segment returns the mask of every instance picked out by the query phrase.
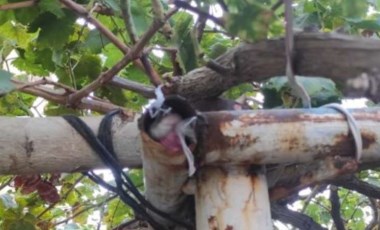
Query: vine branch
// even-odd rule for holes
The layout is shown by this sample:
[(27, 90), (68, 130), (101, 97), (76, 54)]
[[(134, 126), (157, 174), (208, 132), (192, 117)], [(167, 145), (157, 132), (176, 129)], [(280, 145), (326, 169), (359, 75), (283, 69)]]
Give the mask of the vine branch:
[(114, 199), (117, 198), (117, 195), (112, 195), (103, 201), (99, 203), (91, 205), (87, 207), (82, 209), (69, 217), (65, 219), (55, 223), (54, 226), (57, 226), (61, 224), (65, 223), (86, 212), (92, 209), (100, 207), (104, 205)]
[[(67, 86), (64, 87), (63, 90), (56, 90), (41, 86), (46, 81), (46, 85), (47, 84), (51, 83), (47, 80), (41, 81), (37, 82), (40, 84), (35, 84), (34, 82), (28, 83), (23, 82), (15, 79), (11, 79), (11, 82), (16, 86), (16, 90), (25, 93), (39, 97), (41, 97), (51, 102), (63, 105), (67, 105), (67, 99), (68, 93), (77, 91)], [(123, 109), (126, 113), (130, 113), (125, 110), (126, 109), (115, 105), (109, 102), (102, 100), (98, 98), (90, 97), (92, 98), (83, 98), (77, 106), (77, 108), (82, 109), (89, 109), (96, 112), (105, 113), (109, 112), (110, 110), (119, 109)], [(53, 85), (58, 86), (64, 86), (55, 82)], [(130, 115), (133, 116), (131, 112)]]
[[(136, 31), (130, 7), (130, 1), (128, 0), (122, 0), (120, 4), (121, 4), (121, 9), (122, 15), (126, 29), (127, 32), (131, 40), (132, 44), (136, 44), (138, 40), (138, 36), (136, 33)], [(141, 55), (140, 60), (153, 85), (157, 86), (161, 84), (162, 83), (160, 77), (156, 71), (153, 68), (146, 55)]]
[[(147, 31), (132, 48), (122, 59), (106, 72), (101, 73), (99, 77), (94, 81), (89, 84), (77, 92), (69, 96), (69, 103), (72, 105), (76, 105), (80, 100), (88, 95), (104, 84), (108, 82), (122, 69), (129, 63), (139, 57), (144, 47), (149, 41), (152, 37), (161, 27), (165, 23), (162, 21), (154, 20), (150, 27)], [(166, 15), (165, 20), (166, 20), (172, 16), (178, 9), (173, 9)], [(63, 1), (68, 1), (66, 0), (60, 0)]]
[[(68, 8), (72, 10), (87, 21), (93, 25), (105, 36), (120, 50), (125, 54), (129, 53), (132, 50), (122, 42), (109, 30), (102, 24), (97, 20), (90, 15), (84, 7), (76, 3), (71, 0), (60, 0), (62, 4), (63, 4)], [(146, 70), (144, 64), (139, 60), (134, 59), (133, 62), (137, 67), (145, 71), (149, 77), (150, 77), (152, 82), (156, 82), (159, 75), (153, 69), (149, 69), (149, 72)]]
[(38, 0), (31, 0), (27, 1), (17, 2), (12, 3), (8, 3), (0, 5), (0, 11), (13, 10), (23, 8), (30, 7), (36, 5), (38, 2)]
[(216, 24), (222, 27), (224, 27), (225, 22), (221, 19), (209, 14), (208, 12), (204, 12), (201, 10), (195, 7), (191, 6), (188, 2), (180, 0), (175, 0), (174, 3), (177, 7), (185, 9), (197, 14), (200, 16), (204, 17), (212, 21)]

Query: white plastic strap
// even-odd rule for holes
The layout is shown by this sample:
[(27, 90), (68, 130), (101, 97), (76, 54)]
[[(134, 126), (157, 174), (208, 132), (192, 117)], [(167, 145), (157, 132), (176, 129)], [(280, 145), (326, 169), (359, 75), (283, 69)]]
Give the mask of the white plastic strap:
[[(177, 127), (177, 134), (180, 140), (181, 146), (187, 160), (189, 169), (189, 176), (191, 176), (195, 173), (196, 169), (195, 167), (194, 158), (193, 154), (189, 148), (186, 143), (185, 138), (186, 135), (191, 137), (196, 135), (193, 133), (188, 133), (188, 130), (190, 130), (189, 126), (193, 124), (196, 120), (196, 116), (195, 116), (184, 121), (180, 124)], [(194, 132), (193, 129), (192, 132)]]
[(334, 109), (344, 114), (347, 120), (349, 128), (354, 138), (356, 151), (356, 159), (359, 163), (362, 156), (363, 142), (362, 140), (360, 128), (359, 128), (355, 119), (352, 115), (347, 109), (343, 107), (339, 104), (335, 103), (331, 103), (331, 104), (324, 105), (321, 107), (325, 107)]
[(153, 118), (157, 117), (162, 111), (164, 115), (169, 113), (171, 110), (171, 108), (163, 109), (162, 107), (165, 99), (164, 95), (162, 91), (162, 84), (155, 89), (156, 100), (149, 106), (148, 111), (151, 118)]

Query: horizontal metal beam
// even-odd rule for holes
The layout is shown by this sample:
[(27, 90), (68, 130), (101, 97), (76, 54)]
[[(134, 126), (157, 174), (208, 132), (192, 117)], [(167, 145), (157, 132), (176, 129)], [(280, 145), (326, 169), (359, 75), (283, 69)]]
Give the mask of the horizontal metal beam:
[[(303, 109), (243, 111), (231, 112), (227, 111), (204, 114), (208, 126), (204, 131), (203, 143), (200, 147), (199, 156), (201, 165), (220, 164), (279, 164), (308, 162), (328, 156), (355, 156), (355, 145), (351, 135), (344, 115), (330, 108), (318, 108), (316, 109)], [(357, 122), (360, 129), (363, 142), (363, 149), (362, 162), (380, 160), (380, 110), (376, 108), (350, 110)]]
[[(211, 164), (260, 164), (299, 163), (334, 155), (349, 156), (354, 156), (354, 143), (343, 115), (333, 109), (320, 108), (311, 110), (293, 109), (289, 110), (229, 111), (203, 113), (206, 123), (197, 155), (200, 165)], [(35, 118), (0, 117), (0, 126), (2, 130), (0, 134), (0, 174), (22, 174), (52, 172), (68, 172), (100, 168), (103, 164), (79, 135), (61, 117)], [(115, 119), (113, 131), (115, 150), (119, 157), (121, 164), (127, 167), (138, 167), (142, 166), (141, 153), (141, 138), (135, 121), (127, 121), (120, 119)], [(380, 161), (380, 109), (376, 108), (351, 110), (360, 127), (363, 140), (363, 151), (362, 162)], [(91, 117), (83, 119), (95, 132), (102, 117)]]
[[(101, 161), (84, 140), (65, 120), (60, 117), (33, 118), (0, 117), (0, 174), (33, 174), (51, 172), (67, 172), (84, 171), (96, 168), (104, 167)], [(118, 155), (120, 162), (127, 167), (141, 167), (141, 147), (139, 131), (135, 122), (123, 120), (118, 118), (113, 124), (112, 132), (114, 139), (114, 148)], [(87, 117), (83, 120), (96, 133), (102, 117)]]

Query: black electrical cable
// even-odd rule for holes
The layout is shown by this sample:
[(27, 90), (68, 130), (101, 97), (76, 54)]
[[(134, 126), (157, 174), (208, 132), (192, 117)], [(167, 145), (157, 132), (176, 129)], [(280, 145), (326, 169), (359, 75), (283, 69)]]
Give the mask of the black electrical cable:
[[(164, 229), (161, 225), (154, 220), (145, 210), (148, 209), (168, 220), (187, 229), (193, 229), (192, 225), (176, 219), (163, 212), (155, 207), (149, 202), (145, 198), (139, 191), (119, 164), (118, 160), (113, 148), (112, 135), (111, 130), (113, 117), (121, 112), (121, 110), (113, 110), (105, 115), (100, 124), (97, 138), (89, 127), (78, 117), (70, 115), (62, 116), (66, 121), (84, 138), (105, 164), (110, 169), (114, 176), (116, 184), (116, 187), (107, 183), (101, 178), (91, 171), (84, 174), (96, 183), (104, 187), (109, 190), (118, 194), (122, 200), (134, 210), (136, 214), (146, 219), (151, 226), (155, 229)], [(135, 197), (132, 197), (129, 193), (130, 192)]]
[[(191, 224), (178, 220), (172, 217), (166, 213), (158, 209), (145, 199), (145, 197), (141, 194), (128, 176), (124, 171), (121, 171), (121, 175), (125, 180), (123, 184), (128, 188), (131, 192), (144, 206), (162, 217), (171, 221), (172, 222), (184, 227), (188, 229), (192, 229)], [(114, 152), (113, 145), (111, 130), (112, 126), (112, 117), (122, 112), (121, 110), (113, 110), (105, 115), (101, 122), (99, 126), (98, 135), (99, 139), (115, 158), (118, 163), (116, 153)]]
[(112, 134), (112, 125), (113, 117), (119, 114), (123, 111), (119, 109), (115, 109), (117, 110), (113, 110), (107, 113), (101, 121), (101, 122), (98, 129), (98, 138), (101, 142), (116, 159), (117, 159), (117, 157), (114, 151), (113, 145)]
[(97, 184), (98, 184), (110, 191), (117, 193), (117, 189), (116, 187), (111, 185), (106, 182), (100, 177), (93, 172), (91, 171), (87, 172), (83, 172), (84, 175), (88, 177)]
[(155, 221), (146, 211), (144, 207), (140, 204), (122, 188), (122, 181), (120, 173), (121, 169), (115, 162), (112, 162), (114, 158), (113, 159), (111, 154), (99, 140), (89, 127), (79, 118), (75, 116), (70, 115), (66, 115), (62, 117), (84, 138), (88, 143), (93, 150), (100, 156), (102, 160), (111, 170), (115, 178), (116, 184), (116, 190), (122, 201), (128, 205), (133, 209), (135, 213), (142, 217), (155, 229), (166, 229)]

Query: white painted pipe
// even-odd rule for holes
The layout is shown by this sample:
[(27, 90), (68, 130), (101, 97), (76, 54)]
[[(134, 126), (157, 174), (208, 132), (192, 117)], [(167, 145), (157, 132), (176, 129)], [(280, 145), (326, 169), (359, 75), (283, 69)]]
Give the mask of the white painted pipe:
[(251, 230), (256, 229), (265, 230), (269, 230), (273, 229), (270, 211), (270, 206), (268, 194), (268, 189), (265, 175), (259, 173), (255, 174), (249, 173), (247, 167), (237, 166), (229, 167), (209, 167), (201, 168), (197, 177), (196, 194), (195, 192), (196, 204), (196, 229), (208, 230), (221, 229), (228, 229)]

